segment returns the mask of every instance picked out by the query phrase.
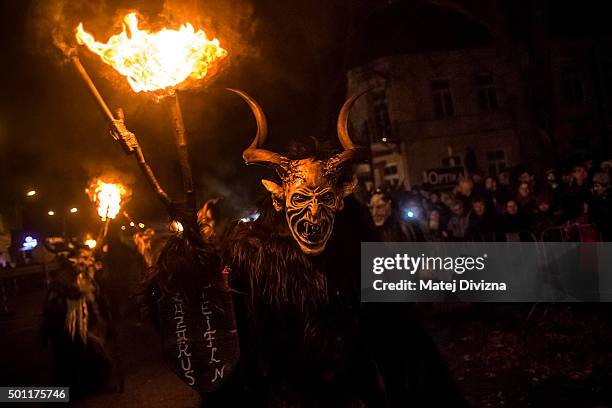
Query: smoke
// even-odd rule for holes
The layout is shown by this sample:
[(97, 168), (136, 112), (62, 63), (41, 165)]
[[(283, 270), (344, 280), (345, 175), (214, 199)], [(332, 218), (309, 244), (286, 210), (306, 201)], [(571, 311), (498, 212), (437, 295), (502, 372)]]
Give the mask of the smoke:
[[(245, 202), (257, 192), (263, 192), (258, 179), (268, 171), (243, 166), (240, 153), (250, 142), (255, 131), (252, 114), (242, 101), (222, 89), (228, 87), (245, 90), (263, 106), (271, 126), (266, 148), (281, 151), (290, 141), (314, 135), (324, 139), (330, 135), (335, 143), (334, 123), (343, 99), (345, 29), (352, 20), (345, 15), (353, 9), (352, 1), (344, 0), (338, 3), (321, 0), (296, 0), (292, 2), (235, 0), (138, 0), (40, 0), (30, 2), (25, 30), (21, 25), (14, 41), (9, 41), (13, 48), (14, 70), (19, 76), (9, 84), (10, 132), (16, 135), (13, 145), (15, 150), (35, 159), (37, 175), (51, 182), (69, 179), (73, 190), (82, 192), (85, 176), (94, 177), (105, 173), (101, 166), (88, 163), (112, 163), (116, 168), (131, 169), (136, 176), (135, 197), (141, 197), (130, 204), (144, 212), (153, 207), (154, 194), (147, 195), (148, 188), (131, 157), (125, 156), (109, 136), (106, 128), (80, 79), (71, 66), (63, 64), (65, 53), (76, 49), (83, 64), (112, 109), (119, 106), (124, 107), (127, 127), (138, 136), (145, 154), (165, 190), (172, 196), (179, 196), (181, 185), (171, 127), (164, 108), (145, 95), (132, 92), (126, 79), (82, 46), (77, 46), (74, 34), (79, 22), (101, 42), (122, 30), (122, 19), (128, 12), (137, 11), (143, 28), (155, 30), (165, 26), (176, 28), (188, 21), (197, 29), (203, 29), (209, 38), (218, 38), (222, 47), (229, 51), (228, 63), (224, 71), (216, 75), (209, 88), (180, 94), (195, 180), (202, 180), (198, 194), (202, 198), (218, 192), (230, 196), (232, 200)], [(30, 175), (31, 170), (24, 165), (15, 171)]]
[(89, 181), (87, 182), (88, 188), (85, 190), (91, 201), (94, 201), (94, 196), (98, 180), (99, 180), (105, 183), (120, 184), (124, 187), (125, 193), (122, 198), (124, 209), (126, 203), (130, 201), (132, 197), (133, 187), (136, 181), (135, 177), (132, 173), (123, 171), (115, 168), (111, 165), (101, 164), (103, 165), (92, 165), (86, 166)]
[(106, 182), (113, 183), (120, 183), (126, 186), (132, 186), (136, 182), (136, 178), (131, 172), (120, 169), (110, 164), (102, 163), (93, 164), (91, 163), (87, 163), (83, 165), (87, 175), (90, 180), (99, 178)]
[[(257, 26), (257, 20), (253, 18), (254, 8), (251, 3), (244, 0), (214, 1), (204, 3), (196, 0), (178, 1), (180, 0), (150, 1), (143, 5), (142, 2), (115, 0), (102, 0), (94, 2), (87, 0), (42, 0), (35, 3), (30, 10), (28, 21), (29, 31), (35, 33), (33, 44), (33, 52), (60, 56), (60, 61), (64, 61), (80, 49), (75, 40), (75, 29), (82, 21), (87, 31), (93, 33), (96, 39), (104, 42), (112, 35), (121, 31), (123, 17), (130, 12), (136, 11), (139, 15), (143, 27), (156, 31), (163, 27), (178, 28), (181, 24), (189, 22), (197, 29), (203, 29), (209, 38), (219, 38), (222, 47), (228, 50), (231, 57), (221, 64), (221, 69), (226, 68), (230, 60), (239, 60), (244, 57), (257, 55), (257, 49), (249, 46)], [(103, 76), (111, 75), (117, 77), (113, 70), (103, 70)], [(198, 83), (189, 83), (190, 88), (196, 87)], [(81, 52), (81, 57), (86, 54), (89, 59), (88, 52)]]
[(249, 45), (254, 37), (258, 22), (254, 15), (254, 6), (249, 2), (241, 0), (209, 1), (205, 2), (194, 0), (166, 0), (159, 15), (160, 21), (165, 19), (168, 24), (177, 26), (181, 23), (190, 22), (197, 28), (203, 28), (209, 38), (219, 38), (223, 47), (229, 50), (229, 55), (241, 57), (257, 55), (257, 49)]
[[(106, 1), (102, 0), (96, 2), (64, 0), (44, 0), (35, 3), (30, 10), (28, 21), (28, 31), (35, 33), (32, 51), (59, 57), (63, 60), (74, 52), (76, 44), (74, 36), (74, 31), (79, 22), (88, 16), (107, 16), (109, 12)], [(56, 47), (50, 47), (51, 43)]]

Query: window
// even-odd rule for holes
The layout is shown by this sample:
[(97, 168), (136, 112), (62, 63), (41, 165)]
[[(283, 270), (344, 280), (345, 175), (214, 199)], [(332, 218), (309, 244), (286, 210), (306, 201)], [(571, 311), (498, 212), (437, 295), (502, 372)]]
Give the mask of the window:
[(384, 175), (387, 176), (396, 175), (398, 172), (397, 165), (395, 164), (387, 164), (383, 171)]
[(561, 66), (561, 77), (562, 95), (566, 103), (573, 104), (583, 103), (584, 98), (584, 92), (581, 73), (579, 67), (574, 64), (566, 64)]
[(490, 176), (494, 176), (507, 169), (506, 156), (504, 150), (497, 150), (493, 151), (487, 151), (486, 155), (488, 166), (488, 172)]
[(450, 90), (450, 84), (448, 80), (431, 80), (431, 87), (434, 105), (434, 113), (436, 117), (441, 117), (450, 116), (454, 114), (454, 109), (452, 97)]
[(375, 123), (379, 138), (380, 139), (385, 138), (389, 138), (391, 135), (391, 128), (389, 115), (388, 110), (388, 104), (386, 96), (386, 91), (383, 87), (382, 89), (378, 89), (372, 92), (374, 116)]
[(488, 112), (496, 110), (498, 106), (496, 91), (493, 75), (489, 73), (485, 73), (483, 74), (477, 75), (476, 80), (477, 93), (479, 106), (481, 111)]
[(461, 156), (449, 156), (451, 157), (446, 157), (442, 159), (442, 166), (445, 167), (453, 167), (460, 166), (462, 165), (462, 161)]

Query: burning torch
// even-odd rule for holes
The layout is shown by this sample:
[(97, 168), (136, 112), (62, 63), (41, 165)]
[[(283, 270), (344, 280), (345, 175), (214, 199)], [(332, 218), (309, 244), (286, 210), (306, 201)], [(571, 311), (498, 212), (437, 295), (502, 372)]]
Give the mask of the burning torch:
[(120, 212), (122, 203), (129, 195), (128, 189), (119, 183), (112, 183), (97, 179), (86, 190), (90, 198), (97, 206), (97, 212), (103, 223), (98, 236), (95, 241), (97, 246), (101, 248), (108, 232), (110, 221), (116, 217)]
[[(97, 42), (93, 36), (85, 31), (82, 23), (77, 27), (76, 38), (79, 44), (84, 45), (121, 74), (125, 76), (134, 92), (151, 92), (158, 100), (162, 100), (172, 120), (182, 176), (186, 202), (189, 209), (195, 210), (195, 197), (192, 174), (188, 156), (188, 148), (185, 129), (178, 97), (178, 87), (190, 81), (199, 81), (210, 78), (218, 70), (220, 61), (227, 56), (227, 51), (221, 48), (217, 39), (209, 39), (202, 30), (196, 31), (190, 23), (184, 24), (177, 30), (165, 29), (155, 32), (139, 29), (137, 13), (129, 13), (123, 20), (124, 25), (121, 33), (111, 36), (106, 43)], [(136, 152), (139, 163), (149, 182), (168, 209), (172, 212), (172, 202), (160, 186), (143, 156), (135, 136), (125, 128), (122, 116), (115, 118), (76, 56), (71, 58), (77, 70), (86, 82), (88, 88), (111, 127), (116, 139), (119, 139), (128, 152)]]

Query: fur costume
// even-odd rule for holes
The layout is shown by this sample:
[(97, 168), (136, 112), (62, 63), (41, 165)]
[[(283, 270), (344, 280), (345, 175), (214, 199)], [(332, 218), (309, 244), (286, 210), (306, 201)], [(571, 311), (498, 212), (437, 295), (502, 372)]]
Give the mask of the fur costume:
[[(237, 222), (221, 235), (201, 234), (202, 226), (186, 226), (185, 231), (170, 240), (159, 256), (153, 283), (159, 290), (160, 321), (167, 353), (174, 362), (175, 372), (202, 393), (204, 407), (408, 407), (465, 407), (465, 403), (452, 382), (433, 344), (418, 323), (412, 306), (408, 304), (368, 304), (360, 302), (360, 243), (378, 240), (366, 209), (349, 196), (354, 186), (348, 164), (362, 156), (359, 148), (351, 143), (346, 130), (346, 116), (356, 97), (350, 98), (340, 113), (338, 132), (344, 151), (334, 155), (311, 154), (299, 157), (284, 156), (262, 149), (267, 127), (261, 108), (246, 94), (238, 92), (254, 111), (259, 130), (252, 145), (243, 153), (246, 162), (271, 165), (278, 173), (281, 185), (266, 179), (263, 183), (271, 195), (259, 208), (261, 215), (255, 222)], [(235, 325), (217, 326), (229, 320), (204, 321), (197, 311), (202, 302), (200, 292), (215, 285), (220, 293), (230, 293)], [(224, 358), (207, 354), (207, 349), (232, 348), (232, 335), (235, 331), (239, 340), (239, 357), (213, 373), (206, 368)], [(198, 389), (200, 377), (205, 377), (210, 382)], [(230, 306), (219, 307), (227, 312)]]

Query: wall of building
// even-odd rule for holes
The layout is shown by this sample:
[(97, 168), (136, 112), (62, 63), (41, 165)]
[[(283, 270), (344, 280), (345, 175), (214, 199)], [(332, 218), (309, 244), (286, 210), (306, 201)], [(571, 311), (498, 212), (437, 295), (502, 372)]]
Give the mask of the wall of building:
[[(368, 88), (373, 89), (357, 102), (351, 114), (350, 121), (357, 140), (372, 145), (374, 163), (398, 163), (398, 178), (409, 185), (422, 183), (424, 170), (453, 165), (448, 159), (449, 155), (456, 156), (463, 164), (468, 147), (474, 152), (479, 169), (488, 173), (491, 155), (502, 150), (504, 165), (509, 167), (519, 163), (519, 145), (515, 135), (513, 119), (508, 110), (505, 90), (519, 79), (507, 65), (497, 57), (494, 46), (478, 48), (386, 57), (375, 61), (366, 66), (353, 69), (348, 74), (349, 94)], [(451, 108), (447, 115), (440, 116), (436, 111), (436, 99), (432, 81), (447, 81)], [(479, 78), (489, 77), (491, 84), (486, 86), (493, 89), (493, 103), (485, 104), (490, 110), (483, 110), (479, 97)], [(381, 106), (386, 106), (388, 125), (381, 113)], [(387, 151), (379, 146), (386, 144), (392, 147)], [(384, 177), (376, 177), (379, 184)]]

